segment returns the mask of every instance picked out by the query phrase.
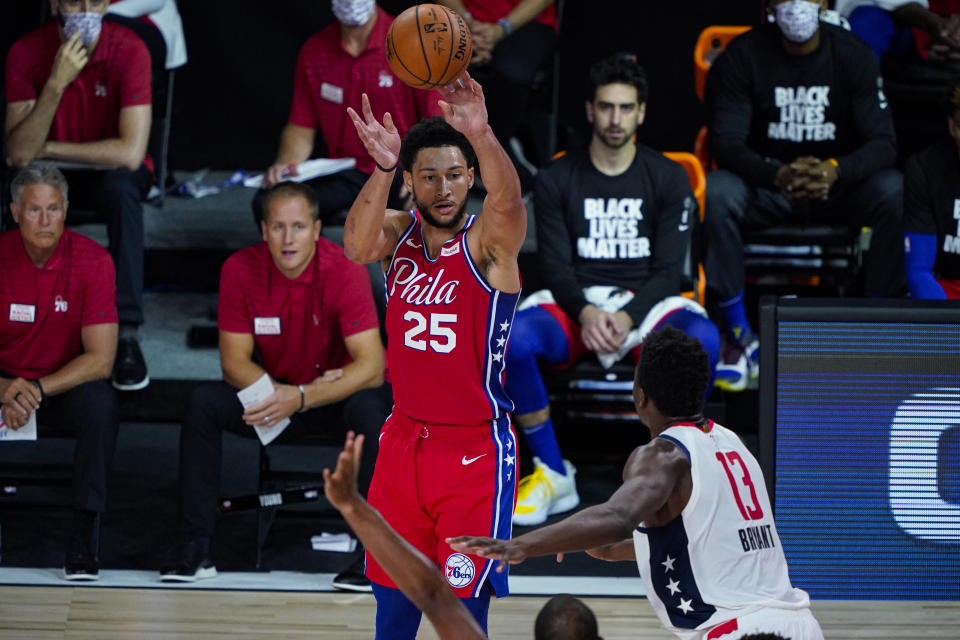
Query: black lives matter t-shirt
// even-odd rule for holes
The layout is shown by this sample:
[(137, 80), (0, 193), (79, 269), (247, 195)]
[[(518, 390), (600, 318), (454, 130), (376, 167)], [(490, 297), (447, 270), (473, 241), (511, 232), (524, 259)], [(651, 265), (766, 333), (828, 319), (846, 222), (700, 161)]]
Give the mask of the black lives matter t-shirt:
[(955, 280), (960, 279), (960, 157), (957, 146), (952, 138), (948, 138), (910, 157), (905, 168), (904, 199), (905, 229), (908, 233), (935, 234), (937, 239), (937, 253), (933, 271), (937, 278)]
[(838, 159), (841, 184), (856, 182), (880, 169), (892, 166), (896, 159), (895, 135), (875, 56), (865, 43), (852, 34), (832, 25), (821, 24), (819, 46), (811, 54), (801, 56), (788, 54), (783, 48), (780, 31), (775, 25), (766, 24), (745, 33), (732, 41), (714, 63), (707, 78), (707, 103), (710, 110), (709, 133), (710, 151), (719, 166), (738, 174), (754, 186), (772, 187), (778, 167), (804, 156)]
[(534, 207), (541, 273), (560, 307), (575, 320), (586, 303), (581, 289), (595, 285), (621, 286), (635, 291), (635, 298), (624, 308), (638, 326), (650, 308), (665, 297), (680, 294), (684, 281), (683, 270), (697, 218), (697, 207), (686, 172), (681, 166), (647, 147), (638, 144), (636, 157), (628, 169), (618, 176), (607, 176), (596, 169), (585, 152), (567, 154), (540, 171), (537, 178)]

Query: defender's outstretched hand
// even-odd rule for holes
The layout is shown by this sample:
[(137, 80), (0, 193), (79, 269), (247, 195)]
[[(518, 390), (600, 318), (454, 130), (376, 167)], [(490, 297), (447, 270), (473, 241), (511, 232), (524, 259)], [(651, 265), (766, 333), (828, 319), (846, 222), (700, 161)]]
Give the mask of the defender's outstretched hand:
[(344, 449), (338, 456), (336, 469), (332, 472), (326, 467), (323, 471), (324, 487), (325, 495), (333, 506), (342, 511), (351, 504), (362, 499), (358, 489), (357, 478), (365, 435), (356, 436), (353, 431), (349, 431), (346, 437)]
[(363, 119), (349, 106), (347, 112), (356, 127), (359, 138), (374, 161), (385, 169), (397, 166), (401, 144), (401, 138), (389, 112), (385, 112), (382, 124), (374, 117), (367, 94), (362, 93), (362, 105)]
[(483, 133), (487, 126), (488, 118), (482, 87), (477, 81), (471, 78), (468, 72), (464, 72), (463, 76), (452, 85), (437, 90), (440, 94), (442, 99), (437, 102), (447, 123), (468, 137)]
[(472, 554), (500, 561), (495, 571), (503, 572), (508, 564), (518, 564), (526, 559), (527, 555), (520, 545), (514, 542), (485, 537), (458, 536), (460, 537), (450, 538), (446, 540), (454, 550), (464, 553)]

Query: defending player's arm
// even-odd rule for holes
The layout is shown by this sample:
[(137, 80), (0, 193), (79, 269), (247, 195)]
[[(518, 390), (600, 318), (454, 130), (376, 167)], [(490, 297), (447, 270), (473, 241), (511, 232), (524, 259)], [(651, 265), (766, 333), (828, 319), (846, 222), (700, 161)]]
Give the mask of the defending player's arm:
[(336, 470), (323, 469), (324, 489), (327, 498), (342, 514), (357, 536), (398, 587), (429, 619), (441, 639), (485, 640), (485, 636), (472, 616), (451, 590), (436, 566), (392, 529), (378, 512), (365, 501), (357, 489), (357, 471), (360, 465), (364, 436), (347, 435), (344, 451), (339, 454)]
[(501, 560), (498, 571), (502, 571), (506, 564), (516, 564), (530, 557), (573, 552), (621, 542), (631, 535), (636, 526), (665, 506), (683, 479), (689, 475), (690, 468), (689, 461), (678, 447), (662, 439), (656, 439), (633, 452), (625, 467), (623, 484), (605, 503), (585, 509), (557, 523), (533, 531), (508, 541), (464, 536), (447, 540), (458, 551)]
[(347, 111), (366, 149), (377, 165), (351, 206), (345, 225), (343, 242), (345, 255), (352, 261), (363, 264), (385, 259), (392, 254), (402, 232), (409, 223), (409, 215), (405, 212), (385, 209), (399, 158), (401, 139), (389, 112), (385, 112), (382, 125), (374, 116), (366, 93), (362, 97), (363, 119), (349, 106)]
[(475, 151), (487, 194), (483, 204), (482, 214), (478, 218), (476, 235), (468, 236), (468, 242), (474, 257), (485, 271), (484, 275), (495, 288), (508, 291), (518, 291), (520, 286), (517, 258), (526, 234), (526, 209), (523, 203), (519, 178), (511, 160), (499, 143), (489, 125), (482, 87), (465, 72), (459, 84), (440, 90), (442, 98), (438, 103), (448, 124), (465, 135)]

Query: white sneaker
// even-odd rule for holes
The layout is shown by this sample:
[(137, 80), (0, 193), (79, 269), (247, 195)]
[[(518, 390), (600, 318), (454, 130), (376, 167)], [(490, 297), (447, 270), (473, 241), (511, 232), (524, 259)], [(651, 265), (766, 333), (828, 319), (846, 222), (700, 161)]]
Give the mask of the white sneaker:
[(521, 479), (518, 488), (518, 499), (513, 520), (514, 524), (524, 526), (536, 525), (545, 522), (548, 516), (568, 511), (578, 506), (580, 501), (575, 482), (576, 469), (568, 460), (564, 460), (566, 475), (561, 475), (542, 463), (538, 457), (533, 457), (535, 472)]

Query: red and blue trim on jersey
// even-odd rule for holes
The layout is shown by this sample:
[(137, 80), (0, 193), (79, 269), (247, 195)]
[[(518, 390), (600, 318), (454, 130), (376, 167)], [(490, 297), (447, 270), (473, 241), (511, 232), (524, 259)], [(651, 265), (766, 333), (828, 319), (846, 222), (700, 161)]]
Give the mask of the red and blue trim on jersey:
[[(436, 259), (429, 258), (423, 237), (421, 216), (418, 211), (411, 211), (412, 220), (401, 236), (384, 276), (387, 305), (388, 357), (397, 410), (415, 419), (429, 423), (475, 425), (498, 419), (515, 408), (504, 388), (507, 346), (520, 293), (507, 293), (492, 287), (482, 275), (469, 250), (466, 233), (476, 220), (476, 216), (469, 216), (461, 230), (444, 244)], [(423, 394), (423, 381), (435, 379), (442, 387), (440, 394)], [(457, 345), (449, 347), (454, 338)]]

